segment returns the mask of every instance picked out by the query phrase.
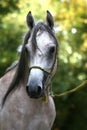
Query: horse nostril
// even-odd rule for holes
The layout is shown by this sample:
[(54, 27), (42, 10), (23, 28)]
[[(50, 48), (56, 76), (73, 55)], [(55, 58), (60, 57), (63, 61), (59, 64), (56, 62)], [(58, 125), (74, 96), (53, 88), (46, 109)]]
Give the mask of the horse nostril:
[(42, 89), (40, 85), (39, 87), (38, 85), (37, 90), (38, 95), (41, 95)]
[(29, 88), (28, 90), (29, 86), (27, 84), (26, 89), (27, 93), (29, 93)]

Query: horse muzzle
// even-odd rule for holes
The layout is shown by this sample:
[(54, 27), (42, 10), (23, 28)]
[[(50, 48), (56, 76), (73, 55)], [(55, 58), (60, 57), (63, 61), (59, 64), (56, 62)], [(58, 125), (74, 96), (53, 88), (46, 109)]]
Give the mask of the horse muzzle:
[(50, 73), (42, 68), (37, 66), (32, 66), (34, 67), (29, 68), (29, 75), (27, 84), (26, 88), (28, 95), (32, 98), (39, 98), (44, 96), (45, 95), (45, 91), (47, 83), (48, 80), (47, 80), (49, 76)]
[(44, 88), (42, 82), (40, 81), (36, 78), (31, 80), (30, 80), (27, 84), (26, 88), (27, 92), (31, 99), (32, 98), (38, 98), (42, 97), (44, 92)]

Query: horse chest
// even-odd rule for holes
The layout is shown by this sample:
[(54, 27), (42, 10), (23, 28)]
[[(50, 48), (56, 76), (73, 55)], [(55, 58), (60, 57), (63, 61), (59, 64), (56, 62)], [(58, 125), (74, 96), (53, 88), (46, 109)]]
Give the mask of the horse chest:
[(0, 122), (0, 130), (25, 130), (23, 129), (28, 130), (50, 130), (54, 120), (55, 116), (55, 109), (53, 101), (50, 96), (48, 103), (44, 103), (41, 101), (36, 100), (38, 99), (33, 100), (26, 96), (26, 93), (22, 93), (22, 92), (17, 94), (18, 95), (14, 95), (17, 93), (16, 92), (11, 96), (13, 97), (9, 99), (3, 109), (1, 113)]
[(37, 99), (32, 101), (32, 99), (29, 100), (29, 105), (26, 110), (25, 119), (27, 116), (28, 122), (27, 122), (29, 129), (30, 130), (50, 130), (53, 124), (53, 122), (55, 118), (55, 107), (53, 101), (51, 97), (49, 97), (48, 101), (49, 99), (48, 103), (45, 103), (41, 101), (37, 101)]

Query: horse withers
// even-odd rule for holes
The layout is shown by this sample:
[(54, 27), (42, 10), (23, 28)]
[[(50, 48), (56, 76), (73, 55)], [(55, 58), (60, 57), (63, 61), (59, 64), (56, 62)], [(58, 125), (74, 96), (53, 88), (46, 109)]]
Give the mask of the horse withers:
[(10, 67), (6, 73), (0, 80), (0, 130), (51, 130), (54, 120), (56, 115), (54, 102), (52, 97), (50, 93), (51, 89), (51, 81), (56, 72), (57, 66), (57, 51), (58, 45), (56, 37), (53, 29), (54, 25), (53, 18), (50, 12), (48, 10), (46, 19), (47, 23), (46, 25), (44, 22), (39, 22), (35, 24), (33, 16), (32, 16), (31, 12), (28, 13), (26, 19), (27, 24), (30, 29), (29, 30), (26, 34), (23, 43), (23, 45), (19, 60), (16, 64)]

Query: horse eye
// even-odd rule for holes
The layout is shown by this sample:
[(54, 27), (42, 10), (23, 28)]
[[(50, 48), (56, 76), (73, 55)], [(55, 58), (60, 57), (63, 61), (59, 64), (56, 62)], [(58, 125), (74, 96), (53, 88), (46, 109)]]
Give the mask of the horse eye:
[(50, 47), (49, 51), (50, 53), (51, 54), (55, 52), (55, 46), (51, 46), (53, 47)]

